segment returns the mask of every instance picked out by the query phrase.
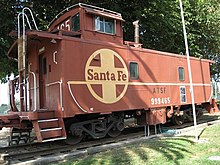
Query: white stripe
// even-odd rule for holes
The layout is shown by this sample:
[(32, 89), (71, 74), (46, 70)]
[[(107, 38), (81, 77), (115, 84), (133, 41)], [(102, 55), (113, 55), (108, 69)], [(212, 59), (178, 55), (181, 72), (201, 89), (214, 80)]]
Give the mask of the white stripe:
[(38, 123), (47, 122), (59, 121), (58, 120), (58, 118), (54, 118), (56, 119), (52, 119), (42, 120), (38, 120)]
[[(136, 85), (141, 86), (139, 85), (148, 86), (190, 86), (190, 83), (156, 83), (140, 82), (120, 82), (116, 81), (118, 82), (112, 82), (116, 85)], [(83, 81), (68, 81), (67, 84), (69, 85), (73, 84), (74, 86), (74, 84), (81, 85), (94, 84), (98, 84), (102, 85), (102, 81), (87, 81), (89, 82)], [(194, 82), (193, 86), (211, 86), (211, 84), (195, 83)]]
[(44, 132), (53, 131), (62, 130), (62, 128), (61, 127), (57, 128), (45, 129), (40, 130), (40, 132)]
[(74, 101), (79, 108), (84, 112), (88, 112), (88, 111), (81, 107), (81, 106), (78, 102), (74, 96), (69, 83), (68, 84), (68, 88), (71, 95)]
[[(152, 86), (190, 86), (190, 83), (151, 83), (137, 82), (129, 82), (128, 85), (137, 85)], [(211, 84), (206, 84), (194, 83), (193, 86), (211, 86)]]

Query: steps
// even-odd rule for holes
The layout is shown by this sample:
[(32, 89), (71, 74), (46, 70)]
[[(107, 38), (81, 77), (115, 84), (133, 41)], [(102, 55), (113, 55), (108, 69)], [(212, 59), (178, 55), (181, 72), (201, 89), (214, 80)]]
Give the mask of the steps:
[(32, 121), (33, 125), (36, 135), (38, 142), (45, 142), (59, 140), (66, 139), (66, 137), (65, 126), (62, 118), (57, 116), (56, 111), (46, 110), (39, 110), (34, 112), (37, 113), (37, 119)]

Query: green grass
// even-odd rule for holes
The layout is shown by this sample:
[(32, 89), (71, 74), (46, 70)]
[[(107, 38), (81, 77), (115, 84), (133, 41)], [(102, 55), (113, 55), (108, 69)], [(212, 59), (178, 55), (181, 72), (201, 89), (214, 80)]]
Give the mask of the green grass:
[(61, 163), (63, 165), (146, 165), (192, 165), (215, 165), (220, 164), (220, 161), (212, 161), (208, 159), (211, 156), (220, 156), (220, 125), (214, 125), (205, 129), (200, 137), (201, 141), (202, 140), (206, 142), (201, 143), (194, 142), (194, 137), (177, 137), (169, 138), (155, 139), (147, 140), (143, 142), (134, 144), (108, 151), (89, 156), (85, 158), (80, 159)]

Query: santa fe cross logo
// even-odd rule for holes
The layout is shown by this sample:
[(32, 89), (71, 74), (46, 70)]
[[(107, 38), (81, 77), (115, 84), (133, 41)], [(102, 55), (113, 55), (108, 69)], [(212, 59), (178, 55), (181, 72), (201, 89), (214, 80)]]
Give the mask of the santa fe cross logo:
[[(85, 79), (87, 83), (87, 86), (92, 95), (98, 100), (104, 103), (110, 104), (119, 101), (124, 95), (127, 89), (128, 83), (128, 73), (126, 65), (124, 61), (119, 54), (109, 49), (101, 49), (96, 51), (89, 57), (89, 58), (86, 64), (85, 73)], [(96, 85), (98, 84), (102, 86), (102, 96), (99, 96), (94, 90), (91, 85)], [(120, 94), (117, 97), (116, 93), (117, 89), (117, 85), (123, 85), (124, 87)], [(100, 61), (100, 66), (92, 66), (92, 61), (97, 59), (101, 60)], [(122, 67), (116, 67), (115, 61), (118, 60), (122, 65)]]
[[(127, 90), (128, 84), (128, 71), (126, 65), (124, 61), (120, 55), (114, 51), (109, 49), (99, 49), (92, 54), (87, 61), (85, 68), (85, 81), (78, 82), (74, 81), (71, 81), (67, 83), (70, 84), (86, 84), (92, 96), (101, 102), (106, 104), (110, 104), (115, 103), (121, 99), (123, 97)], [(98, 87), (99, 88), (94, 88), (94, 86)], [(120, 89), (119, 91), (119, 87), (120, 85)]]

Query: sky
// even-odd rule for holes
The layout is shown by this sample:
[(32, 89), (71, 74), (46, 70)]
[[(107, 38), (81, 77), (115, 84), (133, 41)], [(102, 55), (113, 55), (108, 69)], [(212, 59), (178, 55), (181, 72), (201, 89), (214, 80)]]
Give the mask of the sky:
[[(0, 106), (3, 104), (9, 104), (9, 87), (8, 83), (4, 84), (0, 84)], [(19, 100), (19, 93), (15, 93), (15, 99), (18, 100)]]
[[(9, 104), (9, 83), (1, 84), (0, 82), (0, 106), (3, 104)], [(15, 93), (15, 99), (18, 100), (19, 100), (19, 93)], [(15, 78), (14, 77), (13, 74), (10, 78), (11, 79)]]
[(8, 94), (9, 90), (8, 92), (9, 88), (8, 90), (9, 86), (8, 88), (8, 83), (4, 84), (0, 84), (0, 105), (5, 104), (9, 104), (9, 98)]

